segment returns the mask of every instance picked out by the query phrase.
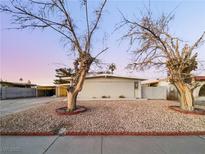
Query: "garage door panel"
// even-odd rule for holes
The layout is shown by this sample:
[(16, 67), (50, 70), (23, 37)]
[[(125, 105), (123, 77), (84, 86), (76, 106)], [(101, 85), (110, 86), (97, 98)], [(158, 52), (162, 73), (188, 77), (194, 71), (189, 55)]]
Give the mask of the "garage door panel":
[(134, 82), (132, 81), (107, 81), (95, 82), (91, 81), (93, 82), (85, 82), (84, 86), (81, 93), (79, 94), (79, 98), (94, 98), (94, 97), (98, 98), (102, 98), (102, 96), (109, 96), (112, 98), (117, 98), (121, 95), (122, 95), (128, 98), (133, 98), (134, 96)]

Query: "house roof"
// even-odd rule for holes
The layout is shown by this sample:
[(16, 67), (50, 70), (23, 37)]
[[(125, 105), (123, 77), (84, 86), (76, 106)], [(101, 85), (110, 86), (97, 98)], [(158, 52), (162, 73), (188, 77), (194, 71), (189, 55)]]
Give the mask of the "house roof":
[(141, 82), (141, 84), (149, 84), (158, 83), (160, 81), (156, 79), (152, 79), (150, 80), (146, 80)]
[(123, 76), (110, 74), (97, 74), (93, 75), (90, 75), (86, 76), (86, 79), (101, 78), (118, 78), (122, 79), (137, 80), (146, 80), (146, 79), (134, 77), (127, 76)]
[(161, 79), (149, 79), (141, 82), (141, 84), (148, 84), (159, 83), (161, 81), (167, 81), (167, 79), (165, 78)]
[[(122, 79), (137, 80), (142, 80), (142, 81), (147, 79), (133, 77), (125, 76), (116, 75), (110, 74), (89, 74), (91, 75), (87, 75), (86, 78), (87, 79), (103, 78), (118, 78)], [(67, 81), (71, 80), (71, 77), (65, 77), (62, 79), (67, 80), (69, 80)]]
[[(168, 79), (165, 78), (163, 79), (152, 79), (146, 80), (141, 82), (141, 84), (150, 84), (157, 83), (161, 81), (165, 81)], [(193, 78), (197, 81), (205, 81), (205, 76), (196, 76)]]
[(4, 81), (0, 81), (0, 84), (4, 84), (18, 86), (36, 86), (36, 84), (26, 83), (22, 83), (12, 82)]
[(50, 90), (55, 89), (55, 86), (37, 86), (37, 89), (40, 90)]

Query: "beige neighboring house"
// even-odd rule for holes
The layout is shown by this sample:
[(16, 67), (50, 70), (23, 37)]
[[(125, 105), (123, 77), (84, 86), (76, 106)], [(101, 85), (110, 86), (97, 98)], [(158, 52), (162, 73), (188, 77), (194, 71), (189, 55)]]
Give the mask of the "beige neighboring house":
[[(155, 88), (166, 87), (167, 99), (172, 100), (176, 100), (178, 98), (178, 94), (176, 89), (173, 84), (172, 84), (166, 79), (155, 79), (153, 80), (146, 80), (141, 83), (143, 88), (144, 87)], [(196, 76), (193, 78), (193, 82), (194, 81), (199, 83), (199, 86), (196, 88), (195, 88), (193, 92), (194, 98), (204, 101), (205, 101), (205, 76)]]
[[(82, 91), (78, 94), (78, 99), (88, 100), (93, 99), (123, 99), (121, 98), (132, 99), (141, 98), (141, 83), (144, 79), (132, 77), (114, 75), (112, 74), (97, 74), (95, 75), (87, 76), (84, 83)], [(56, 95), (59, 96), (66, 96), (66, 89), (67, 85), (63, 84), (65, 85), (57, 85), (56, 88)]]

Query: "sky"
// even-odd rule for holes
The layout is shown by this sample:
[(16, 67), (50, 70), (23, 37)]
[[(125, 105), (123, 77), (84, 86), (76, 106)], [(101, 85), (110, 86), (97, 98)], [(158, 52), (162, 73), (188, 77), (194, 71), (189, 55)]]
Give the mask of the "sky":
[[(25, 83), (29, 80), (33, 83), (41, 85), (52, 85), (55, 78), (55, 70), (56, 68), (68, 66), (72, 64), (73, 56), (68, 53), (68, 48), (64, 47), (64, 44), (60, 36), (55, 32), (51, 30), (8, 30), (7, 28), (12, 27), (11, 20), (11, 16), (0, 12), (1, 17), (0, 34), (0, 45), (1, 55), (0, 59), (1, 79), (11, 81), (18, 82), (21, 77)], [(166, 76), (166, 72), (162, 70), (155, 70), (153, 69), (142, 72), (138, 71), (132, 71), (124, 68), (131, 62), (132, 55), (127, 51), (128, 47), (128, 41), (120, 41), (120, 37), (124, 34), (125, 29), (119, 30), (117, 32), (113, 32), (117, 23), (121, 22), (121, 17), (119, 10), (126, 16), (131, 19), (135, 17), (139, 17), (140, 13), (145, 7), (149, 5), (149, 1), (135, 0), (109, 0), (105, 8), (105, 12), (99, 26), (100, 28), (95, 34), (93, 55), (96, 55), (98, 51), (104, 47), (108, 47), (109, 49), (99, 57), (104, 63), (115, 63), (117, 67), (116, 74), (150, 79), (153, 78), (162, 78)], [(155, 17), (159, 17), (162, 12), (169, 13), (174, 9), (175, 17), (170, 26), (170, 29), (172, 33), (191, 44), (197, 39), (199, 38), (205, 29), (205, 0), (150, 0), (150, 7), (153, 12)], [(82, 8), (78, 5), (78, 1), (73, 0), (71, 3), (71, 7), (70, 11), (77, 24), (82, 28), (84, 19), (81, 12)], [(197, 50), (199, 54), (198, 57), (199, 60), (205, 60), (205, 43)], [(99, 2), (90, 0), (88, 7), (91, 8), (95, 8)], [(205, 72), (198, 71), (197, 74), (201, 75), (205, 75)], [(103, 41), (104, 33), (107, 39)], [(2, 2), (6, 2), (1, 0), (0, 0)]]

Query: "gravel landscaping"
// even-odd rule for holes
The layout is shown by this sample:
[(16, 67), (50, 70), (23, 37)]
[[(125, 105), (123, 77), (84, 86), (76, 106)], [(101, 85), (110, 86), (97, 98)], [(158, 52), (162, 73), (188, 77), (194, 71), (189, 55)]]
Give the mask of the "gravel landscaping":
[[(167, 106), (174, 105), (179, 105), (178, 103), (173, 101), (153, 100), (139, 100), (129, 101), (125, 100), (115, 101), (106, 101), (79, 101), (78, 104), (87, 107), (88, 111), (75, 115), (57, 115), (54, 109), (61, 107), (66, 106), (66, 102), (53, 102), (29, 109), (21, 112), (6, 116), (1, 118), (1, 124), (0, 129), (1, 133), (12, 133), (19, 132), (17, 133), (42, 132), (47, 132), (58, 133), (61, 128), (62, 131), (62, 127), (66, 132), (135, 132), (187, 132), (194, 131), (205, 132), (205, 115), (191, 115), (185, 114), (170, 110)], [(205, 109), (205, 106), (197, 106), (203, 109)]]

